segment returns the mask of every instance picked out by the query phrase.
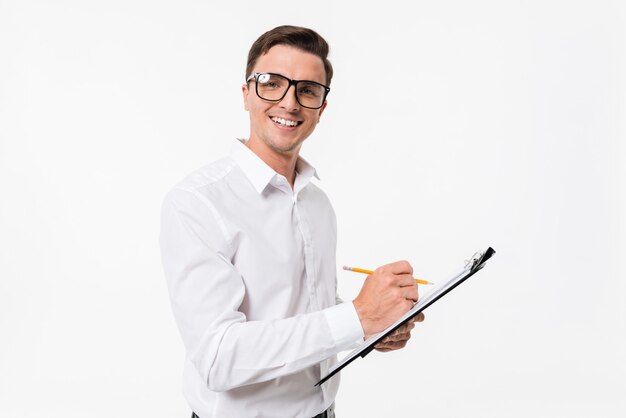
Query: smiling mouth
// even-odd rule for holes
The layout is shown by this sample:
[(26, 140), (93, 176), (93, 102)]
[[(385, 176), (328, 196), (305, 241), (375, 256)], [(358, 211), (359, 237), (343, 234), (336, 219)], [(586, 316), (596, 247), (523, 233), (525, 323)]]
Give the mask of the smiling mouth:
[(271, 120), (275, 123), (281, 126), (288, 127), (295, 127), (301, 124), (302, 122), (303, 121), (298, 121), (285, 119), (278, 117), (270, 117)]

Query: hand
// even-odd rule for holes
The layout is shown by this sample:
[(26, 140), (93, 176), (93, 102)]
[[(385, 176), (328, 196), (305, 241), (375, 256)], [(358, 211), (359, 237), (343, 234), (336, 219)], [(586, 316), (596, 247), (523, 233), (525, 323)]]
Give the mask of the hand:
[(410, 331), (414, 328), (416, 322), (422, 322), (424, 319), (424, 314), (420, 313), (414, 318), (399, 328), (380, 342), (373, 347), (379, 352), (386, 352), (404, 348), (411, 337)]
[(353, 302), (363, 328), (365, 335), (372, 335), (385, 329), (411, 309), (418, 298), (417, 284), (412, 276), (413, 270), (410, 264), (405, 261), (400, 261), (377, 268), (372, 275), (368, 276), (358, 296)]

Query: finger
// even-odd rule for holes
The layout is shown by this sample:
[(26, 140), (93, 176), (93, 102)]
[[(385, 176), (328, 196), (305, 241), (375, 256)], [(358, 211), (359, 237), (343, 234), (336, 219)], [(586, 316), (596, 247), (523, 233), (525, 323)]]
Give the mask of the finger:
[(374, 347), (374, 348), (379, 351), (384, 351), (382, 352), (391, 351), (393, 348), (388, 344), (379, 344)]
[(418, 302), (418, 296), (419, 298), (417, 285), (413, 285), (415, 286), (408, 286), (402, 287), (404, 294), (405, 299), (411, 300), (414, 302)]
[(409, 262), (405, 260), (394, 262), (378, 268), (397, 275), (404, 274), (413, 275), (413, 269)]
[(408, 261), (404, 260), (401, 260), (394, 263), (392, 263), (392, 272), (395, 274), (407, 274), (412, 275), (413, 273), (413, 269), (411, 265)]
[(392, 335), (397, 335), (405, 333), (409, 331), (408, 324), (410, 323), (405, 323), (392, 333), (394, 334)]
[(396, 281), (395, 282), (396, 285), (402, 287), (415, 287), (417, 290), (417, 284), (414, 277), (412, 275), (408, 274), (401, 274), (395, 276)]
[(405, 295), (405, 299), (412, 301), (414, 303), (416, 303), (418, 300), (418, 293), (416, 289), (415, 290), (411, 290), (406, 292)]
[(408, 341), (406, 340), (401, 340), (403, 341), (392, 342), (381, 344), (380, 347), (374, 347), (378, 349), (395, 350), (405, 347)]
[(389, 344), (393, 344), (402, 341), (407, 341), (411, 338), (411, 334), (401, 334), (390, 338), (389, 341), (386, 342)]
[(413, 321), (416, 322), (423, 322), (425, 318), (425, 315), (423, 313), (419, 313), (418, 315), (414, 317)]
[(411, 336), (410, 332), (404, 332), (400, 333), (395, 333), (390, 335), (381, 341), (381, 343), (392, 343), (400, 341), (404, 341), (409, 339), (412, 337)]
[(415, 326), (415, 324), (411, 321), (409, 321), (397, 329), (394, 333), (410, 333), (410, 332)]
[(411, 330), (415, 327), (415, 324), (411, 321), (409, 321), (401, 326), (384, 339), (381, 341), (392, 340), (396, 340), (403, 337), (403, 336), (410, 335)]
[(400, 334), (401, 332), (399, 328), (398, 330), (397, 330), (393, 332), (384, 339), (382, 340), (384, 341), (386, 339), (394, 337)]

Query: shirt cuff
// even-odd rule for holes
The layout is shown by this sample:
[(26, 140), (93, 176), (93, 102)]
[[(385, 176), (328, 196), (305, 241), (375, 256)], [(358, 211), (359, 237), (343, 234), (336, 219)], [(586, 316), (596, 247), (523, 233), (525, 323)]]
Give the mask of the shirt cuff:
[(352, 302), (345, 302), (323, 310), (327, 323), (330, 329), (331, 335), (336, 346), (340, 351), (348, 349), (354, 345), (355, 341), (363, 341), (364, 333), (357, 312)]

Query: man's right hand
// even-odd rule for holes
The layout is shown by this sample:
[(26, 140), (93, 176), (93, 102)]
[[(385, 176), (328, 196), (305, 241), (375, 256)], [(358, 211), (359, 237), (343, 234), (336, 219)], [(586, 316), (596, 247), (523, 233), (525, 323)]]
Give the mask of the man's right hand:
[(377, 268), (372, 275), (368, 276), (358, 296), (353, 302), (365, 334), (367, 336), (380, 332), (389, 326), (410, 310), (418, 299), (418, 291), (416, 282), (412, 275), (414, 270), (407, 261), (400, 261)]

